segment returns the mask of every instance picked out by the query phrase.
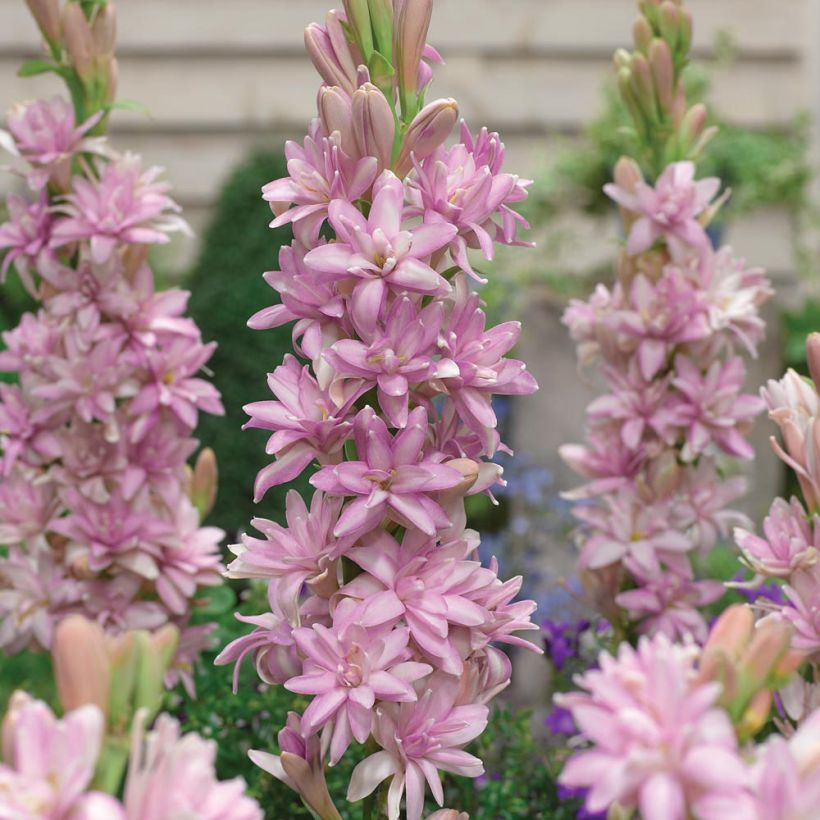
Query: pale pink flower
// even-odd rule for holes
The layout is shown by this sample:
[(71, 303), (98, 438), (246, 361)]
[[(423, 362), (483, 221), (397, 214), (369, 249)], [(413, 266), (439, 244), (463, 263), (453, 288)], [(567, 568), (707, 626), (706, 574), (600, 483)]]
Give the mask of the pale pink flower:
[(243, 408), (250, 418), (245, 427), (272, 431), (265, 451), (276, 456), (276, 460), (258, 473), (254, 487), (255, 501), (260, 501), (270, 487), (293, 480), (315, 459), (323, 463), (332, 463), (338, 459), (342, 449), (352, 430), (351, 407), (362, 391), (355, 385), (337, 392), (339, 401), (329, 390), (322, 389), (306, 365), (302, 367), (294, 356), (287, 355), (284, 360), (268, 377), (268, 385), (277, 400), (253, 402)]
[(803, 722), (796, 732), (787, 740), (773, 733), (757, 751), (757, 760), (753, 769), (753, 790), (757, 812), (754, 820), (812, 820), (817, 814), (817, 808), (820, 804), (820, 710), (817, 710)]
[(453, 487), (462, 482), (463, 476), (457, 470), (425, 458), (424, 452), (428, 415), (424, 407), (417, 407), (410, 413), (407, 426), (392, 437), (384, 421), (369, 407), (358, 413), (354, 426), (355, 441), (360, 460), (325, 466), (310, 478), (313, 486), (328, 493), (356, 497), (343, 511), (334, 531), (337, 537), (358, 537), (376, 528), (386, 515), (403, 526), (416, 527), (429, 536), (434, 535), (437, 529), (447, 527), (449, 522), (441, 506), (430, 494)]
[(34, 480), (41, 477), (39, 472), (20, 468), (19, 465), (0, 481), (0, 543), (11, 546), (27, 542), (35, 543), (44, 536), (49, 529), (52, 521), (60, 514), (62, 506), (57, 494), (57, 488), (51, 480)]
[(252, 578), (269, 579), (268, 598), (288, 614), (298, 609), (298, 601), (302, 587), (306, 583), (313, 589), (322, 591), (327, 598), (338, 588), (336, 564), (338, 557), (346, 550), (347, 542), (336, 538), (333, 533), (342, 505), (342, 498), (326, 498), (320, 491), (313, 494), (309, 511), (301, 495), (295, 490), (289, 490), (286, 499), (286, 528), (266, 519), (254, 518), (250, 524), (264, 535), (264, 540), (244, 533), (241, 544), (230, 546), (236, 558), (228, 565), (227, 578)]
[(262, 820), (263, 814), (257, 802), (245, 794), (246, 784), (241, 778), (224, 781), (217, 781), (215, 767), (217, 746), (213, 740), (205, 740), (193, 732), (182, 736), (178, 722), (166, 714), (161, 714), (151, 732), (144, 729), (145, 715), (137, 715), (132, 733), (132, 744), (124, 796), (125, 813), (128, 820), (170, 820), (177, 817), (195, 817), (199, 820)]
[(808, 569), (800, 569), (791, 574), (787, 585), (782, 588), (789, 602), (779, 610), (780, 615), (792, 624), (795, 630), (792, 645), (797, 650), (813, 653), (820, 651), (820, 567), (816, 564)]
[(637, 346), (637, 358), (641, 374), (646, 381), (652, 380), (657, 373), (668, 366), (670, 355), (676, 345), (705, 338), (709, 333), (702, 291), (677, 268), (668, 265), (664, 270), (659, 280), (654, 284), (643, 274), (638, 274), (630, 285), (628, 304), (613, 312), (607, 320), (616, 331), (634, 339)]
[(798, 499), (793, 497), (789, 503), (780, 497), (775, 499), (763, 524), (763, 538), (746, 529), (735, 528), (734, 539), (743, 554), (746, 563), (760, 576), (789, 578), (797, 569), (808, 569), (817, 563), (820, 546), (820, 517), (816, 514), (809, 516)]
[(103, 714), (97, 706), (88, 704), (70, 712), (59, 721), (46, 704), (18, 691), (13, 695), (3, 724), (2, 763), (0, 767), (0, 816), (15, 820), (126, 820), (122, 809), (116, 801), (100, 793), (88, 791), (100, 753), (104, 726)]
[(633, 256), (648, 250), (659, 238), (664, 238), (674, 258), (681, 259), (692, 251), (704, 256), (711, 248), (711, 243), (703, 227), (697, 218), (707, 208), (719, 191), (720, 180), (713, 177), (695, 181), (696, 166), (687, 160), (669, 165), (659, 177), (654, 188), (641, 180), (633, 193), (613, 183), (605, 185), (603, 190), (618, 204), (638, 215), (630, 231), (627, 243), (627, 252)]
[(418, 308), (408, 297), (399, 297), (394, 301), (385, 318), (383, 326), (361, 335), (367, 340), (341, 339), (324, 352), (325, 359), (340, 377), (363, 379), (367, 389), (376, 386), (379, 404), (391, 424), (396, 427), (404, 427), (407, 422), (411, 384), (418, 385), (432, 378), (458, 374), (458, 368), (448, 360), (434, 362), (432, 355), (437, 352), (436, 343), (445, 314), (441, 302), (433, 302), (424, 308)]
[(2, 452), (0, 459), (0, 473), (5, 479), (10, 474), (18, 459), (30, 466), (48, 462), (59, 457), (60, 448), (57, 436), (50, 430), (41, 425), (35, 423), (25, 395), (19, 386), (0, 383), (0, 445)]
[(293, 222), (297, 238), (305, 247), (312, 248), (316, 244), (321, 227), (328, 215), (328, 207), (333, 200), (355, 201), (369, 191), (375, 180), (378, 170), (378, 160), (372, 156), (354, 160), (343, 151), (339, 134), (326, 135), (319, 120), (315, 118), (302, 146), (290, 140), (285, 144), (285, 156), (287, 161), (288, 177), (270, 182), (262, 188), (263, 198), (268, 201), (275, 216), (270, 226), (274, 228)]
[(65, 196), (61, 211), (64, 215), (53, 227), (51, 245), (56, 248), (76, 241), (89, 240), (93, 262), (102, 263), (109, 259), (118, 243), (133, 244), (163, 244), (169, 241), (168, 232), (190, 232), (187, 224), (178, 214), (180, 207), (168, 196), (169, 184), (157, 181), (162, 169), (155, 166), (143, 172), (140, 166), (140, 158), (132, 154), (127, 154), (113, 162), (106, 164), (100, 173), (98, 181), (78, 177), (74, 179), (72, 192)]
[(313, 249), (305, 256), (305, 264), (331, 281), (350, 280), (353, 284), (349, 307), (357, 327), (372, 331), (383, 313), (389, 289), (395, 292), (406, 291), (428, 295), (441, 295), (450, 292), (450, 285), (427, 261), (437, 251), (446, 246), (455, 233), (455, 227), (447, 224), (428, 224), (409, 229), (403, 228), (405, 188), (401, 181), (390, 171), (385, 171), (373, 186), (373, 202), (367, 219), (350, 201), (335, 198), (329, 206), (328, 219), (336, 234), (336, 241)]
[(181, 682), (190, 698), (196, 698), (196, 690), (194, 677), (195, 667), (203, 652), (214, 648), (217, 640), (216, 633), (218, 626), (215, 622), (193, 626), (187, 625), (181, 629), (176, 652), (164, 675), (164, 684), (167, 689), (172, 689)]
[(681, 404), (670, 411), (671, 416), (686, 431), (686, 441), (681, 454), (684, 461), (694, 461), (711, 443), (731, 456), (749, 459), (754, 456), (753, 447), (745, 437), (754, 419), (764, 408), (763, 402), (756, 396), (740, 393), (745, 377), (745, 367), (740, 357), (734, 357), (725, 362), (713, 361), (705, 373), (689, 357), (679, 354), (675, 358), (675, 376), (672, 383), (682, 395)]
[(411, 530), (405, 534), (401, 545), (385, 531), (379, 531), (348, 553), (348, 557), (365, 571), (343, 587), (340, 593), (358, 600), (372, 609), (389, 613), (388, 623), (395, 624), (400, 617), (404, 620), (414, 641), (431, 661), (445, 672), (461, 676), (463, 669), (462, 658), (449, 632), (451, 624), (466, 627), (480, 627), (493, 619), (486, 608), (474, 602), (479, 590), (496, 580), (495, 574), (475, 561), (465, 560), (471, 547), (461, 541), (446, 545), (437, 545), (418, 532)]
[(441, 356), (455, 363), (459, 375), (451, 376), (444, 374), (440, 380), (444, 391), (450, 396), (461, 419), (483, 442), (488, 455), (494, 454), (492, 433), (497, 425), (497, 419), (491, 403), (491, 395), (526, 395), (537, 391), (537, 383), (522, 361), (504, 357), (518, 341), (521, 327), (519, 322), (509, 321), (486, 330), (486, 316), (479, 306), (480, 300), (478, 294), (468, 292), (463, 276), (456, 289), (454, 307), (440, 341)]
[(37, 291), (31, 273), (36, 266), (41, 254), (48, 249), (53, 219), (45, 193), (41, 192), (36, 199), (30, 202), (12, 193), (6, 199), (9, 221), (0, 225), (0, 250), (6, 251), (0, 271), (0, 283), (4, 283), (9, 268), (13, 263), (22, 281), (31, 294)]
[(487, 260), (493, 260), (493, 244), (524, 244), (516, 241), (517, 229), (530, 227), (525, 219), (509, 206), (525, 200), (530, 181), (502, 171), (505, 151), (499, 135), (482, 128), (475, 139), (463, 120), (460, 129), (461, 142), (449, 148), (440, 148), (420, 163), (415, 163), (415, 171), (408, 179), (408, 195), (411, 205), (410, 213), (418, 213), (429, 223), (442, 222), (456, 226), (458, 232), (450, 244), (451, 253), (457, 265), (479, 281), (486, 281), (477, 275), (470, 264), (467, 252), (468, 247), (479, 249)]
[(51, 99), (17, 104), (7, 114), (8, 133), (0, 130), (0, 147), (23, 159), (32, 167), (26, 174), (30, 187), (36, 191), (44, 188), (50, 179), (63, 191), (69, 187), (71, 175), (71, 159), (78, 154), (104, 154), (105, 138), (85, 136), (102, 119), (103, 113), (99, 112), (80, 125), (76, 125), (74, 106), (58, 96)]
[(391, 781), (388, 791), (388, 819), (396, 820), (400, 817), (402, 798), (406, 793), (406, 820), (420, 820), (423, 813), (425, 781), (438, 805), (443, 805), (444, 796), (439, 771), (475, 778), (484, 773), (482, 762), (462, 748), (483, 731), (487, 724), (488, 710), (484, 705), (458, 703), (459, 679), (438, 673), (420, 685), (421, 689), (417, 703), (381, 704), (376, 709), (373, 729), (375, 738), (382, 748), (359, 763), (353, 772), (347, 794), (348, 800), (357, 801), (372, 793), (382, 781), (390, 777)]
[(416, 701), (416, 693), (410, 684), (432, 672), (432, 666), (410, 660), (413, 655), (408, 646), (409, 632), (408, 628), (376, 628), (367, 623), (365, 609), (358, 607), (351, 599), (344, 599), (336, 607), (331, 629), (316, 623), (312, 628), (302, 627), (293, 632), (294, 641), (305, 658), (301, 675), (289, 679), (284, 686), (290, 691), (314, 697), (302, 716), (302, 729), (308, 737), (333, 720), (333, 728), (330, 743), (330, 763), (336, 764), (353, 739), (363, 744), (371, 734), (372, 711), (376, 700), (407, 702)]
[(559, 781), (567, 787), (589, 789), (585, 805), (590, 812), (606, 811), (614, 802), (629, 810), (639, 810), (644, 820), (685, 820), (689, 817), (720, 818), (710, 807), (716, 802), (733, 800), (737, 818), (752, 818), (747, 792), (749, 774), (738, 753), (736, 737), (727, 713), (714, 705), (721, 691), (719, 683), (696, 684), (698, 649), (693, 643), (673, 644), (661, 633), (652, 638), (641, 637), (636, 650), (625, 642), (620, 645), (617, 658), (603, 652), (599, 659), (600, 668), (591, 670), (576, 679), (581, 691), (556, 696), (556, 703), (569, 710), (582, 735), (592, 747), (574, 754), (565, 765)]

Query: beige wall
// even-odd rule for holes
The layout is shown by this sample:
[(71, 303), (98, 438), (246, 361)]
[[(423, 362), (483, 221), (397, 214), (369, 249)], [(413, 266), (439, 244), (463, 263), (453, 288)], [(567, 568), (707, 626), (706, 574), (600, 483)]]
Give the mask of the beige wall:
[[(201, 226), (220, 184), (231, 167), (254, 145), (278, 145), (285, 136), (299, 136), (313, 112), (317, 79), (302, 49), (302, 29), (309, 21), (323, 19), (328, 0), (119, 0), (121, 76), (121, 97), (141, 101), (151, 112), (150, 118), (119, 111), (115, 119), (118, 144), (143, 152), (150, 161), (165, 165), (194, 226)], [(443, 51), (447, 64), (438, 71), (433, 93), (457, 97), (468, 120), (502, 130), (510, 152), (510, 164), (523, 175), (533, 175), (549, 158), (548, 134), (574, 132), (595, 113), (612, 51), (626, 40), (634, 14), (634, 0), (437, 0), (431, 40)], [(810, 42), (820, 49), (812, 12), (818, 0), (690, 0), (697, 21), (696, 40), (700, 55), (709, 56), (718, 32), (730, 30), (738, 49), (738, 62), (715, 73), (715, 98), (723, 113), (749, 126), (787, 122), (797, 110), (811, 107), (817, 95)], [(14, 75), (21, 59), (37, 53), (37, 35), (22, 0), (0, 0), (0, 111), (15, 100), (50, 93), (59, 86), (56, 78), (19, 79)], [(779, 269), (789, 268), (788, 231), (767, 231), (763, 240), (760, 225), (773, 226), (767, 214), (740, 231), (743, 249), (762, 262)], [(191, 244), (178, 246), (174, 264), (182, 268), (194, 249)]]

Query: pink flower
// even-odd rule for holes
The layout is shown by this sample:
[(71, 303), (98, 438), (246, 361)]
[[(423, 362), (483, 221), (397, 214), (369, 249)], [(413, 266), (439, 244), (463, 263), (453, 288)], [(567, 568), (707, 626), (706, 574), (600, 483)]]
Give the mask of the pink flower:
[(399, 820), (403, 794), (407, 796), (406, 811), (407, 820), (420, 820), (423, 813), (425, 780), (440, 807), (444, 799), (439, 770), (467, 777), (478, 778), (484, 771), (481, 760), (462, 750), (464, 746), (480, 734), (487, 725), (488, 711), (487, 706), (458, 703), (459, 680), (451, 676), (437, 674), (424, 684), (417, 703), (381, 704), (376, 710), (374, 720), (374, 736), (382, 749), (366, 758), (354, 768), (347, 794), (348, 801), (357, 801), (372, 793), (384, 779), (392, 778), (388, 794), (388, 820)]
[(294, 613), (298, 608), (298, 600), (305, 582), (315, 591), (320, 591), (326, 599), (338, 588), (336, 565), (338, 557), (345, 551), (347, 544), (333, 536), (333, 530), (337, 522), (342, 503), (341, 498), (326, 498), (320, 491), (313, 494), (309, 511), (301, 495), (295, 490), (289, 490), (286, 499), (287, 528), (261, 518), (252, 519), (252, 526), (265, 536), (264, 540), (246, 534), (242, 534), (242, 543), (230, 547), (236, 558), (228, 567), (227, 578), (254, 578), (269, 579), (268, 597), (286, 613)]
[(454, 362), (458, 369), (458, 376), (445, 376), (440, 379), (445, 392), (450, 396), (461, 419), (483, 442), (488, 455), (493, 455), (494, 445), (492, 433), (498, 423), (491, 404), (491, 395), (526, 395), (537, 391), (537, 384), (523, 362), (503, 357), (517, 342), (520, 335), (520, 322), (505, 322), (486, 331), (486, 316), (479, 306), (481, 297), (474, 293), (469, 293), (462, 278), (456, 290), (454, 307), (446, 329), (442, 335), (440, 346), (442, 356)]
[(629, 290), (628, 304), (610, 315), (608, 321), (617, 331), (635, 339), (637, 343), (637, 357), (641, 374), (646, 381), (652, 380), (658, 372), (667, 366), (669, 356), (675, 345), (705, 338), (709, 332), (701, 292), (679, 269), (667, 266), (657, 283), (653, 284), (643, 273), (635, 277)]
[(11, 818), (86, 820), (126, 820), (118, 802), (97, 792), (88, 791), (100, 753), (104, 724), (103, 716), (98, 707), (88, 704), (70, 712), (61, 720), (57, 719), (46, 704), (18, 691), (12, 697), (3, 725), (3, 762), (0, 766), (0, 816)]
[(300, 366), (295, 357), (287, 355), (283, 363), (268, 376), (268, 386), (278, 400), (254, 402), (243, 407), (250, 418), (245, 427), (273, 431), (266, 448), (267, 453), (276, 455), (276, 460), (258, 473), (254, 487), (255, 501), (260, 501), (270, 487), (295, 479), (315, 458), (323, 464), (337, 460), (353, 426), (349, 414), (353, 403), (361, 392), (356, 385), (344, 389), (338, 403), (328, 390), (323, 390), (311, 374), (308, 366)]
[(753, 790), (757, 811), (754, 820), (808, 820), (815, 815), (820, 801), (820, 758), (817, 753), (820, 748), (820, 709), (806, 719), (788, 740), (776, 734), (771, 735), (758, 750), (756, 763), (753, 770)]
[(266, 184), (263, 188), (263, 198), (269, 202), (276, 217), (269, 225), (274, 228), (293, 222), (297, 238), (305, 247), (312, 248), (316, 243), (320, 229), (328, 214), (328, 207), (333, 200), (355, 201), (371, 189), (378, 170), (378, 160), (373, 157), (365, 157), (357, 161), (353, 160), (342, 150), (340, 136), (335, 133), (329, 136), (324, 133), (320, 121), (315, 119), (302, 146), (292, 141), (286, 142), (285, 151), (289, 176)]
[(176, 231), (189, 232), (186, 222), (178, 216), (179, 206), (168, 196), (169, 184), (156, 181), (162, 170), (155, 166), (142, 173), (139, 156), (127, 154), (116, 161), (105, 165), (97, 182), (77, 176), (74, 180), (72, 193), (66, 195), (61, 210), (66, 215), (55, 224), (52, 234), (51, 246), (56, 248), (77, 241), (90, 240), (92, 260), (101, 264), (109, 259), (118, 243), (133, 244), (161, 244), (169, 242), (168, 233)]
[(468, 259), (467, 248), (479, 248), (486, 260), (493, 260), (493, 243), (516, 244), (517, 227), (529, 228), (526, 220), (509, 206), (526, 199), (530, 180), (521, 180), (515, 175), (502, 172), (505, 150), (498, 134), (482, 128), (475, 140), (466, 124), (461, 121), (461, 142), (448, 149), (440, 148), (421, 163), (416, 163), (414, 172), (409, 179), (409, 198), (412, 205), (411, 212), (420, 214), (428, 224), (440, 222), (454, 225), (459, 230), (449, 246), (456, 265), (480, 281), (485, 281), (475, 273)]
[(627, 252), (633, 257), (648, 249), (663, 236), (674, 259), (683, 259), (691, 249), (703, 257), (710, 249), (712, 244), (697, 217), (707, 208), (720, 189), (720, 180), (711, 177), (695, 182), (695, 165), (689, 161), (672, 163), (663, 171), (654, 188), (643, 181), (639, 182), (634, 193), (611, 183), (604, 186), (604, 191), (620, 205), (639, 216), (632, 226), (627, 241)]
[(721, 816), (709, 808), (716, 802), (734, 801), (737, 818), (751, 818), (746, 790), (750, 777), (738, 754), (736, 737), (726, 712), (714, 706), (721, 689), (717, 683), (695, 684), (698, 648), (690, 643), (675, 645), (663, 634), (640, 639), (637, 650), (622, 642), (616, 658), (604, 652), (599, 658), (600, 668), (586, 672), (576, 680), (582, 691), (556, 696), (556, 703), (569, 710), (583, 737), (590, 742), (592, 748), (575, 753), (566, 764), (559, 780), (565, 787), (589, 789), (585, 805), (590, 812), (606, 811), (615, 802), (628, 810), (639, 810), (644, 820), (683, 820), (691, 816), (716, 819)]
[(29, 202), (12, 193), (6, 199), (9, 221), (0, 225), (0, 250), (6, 250), (0, 273), (0, 284), (4, 282), (9, 268), (13, 263), (24, 284), (31, 293), (37, 292), (30, 272), (36, 265), (40, 254), (47, 249), (49, 244), (53, 219), (46, 194), (42, 191), (34, 201)]
[(402, 183), (391, 171), (385, 171), (373, 186), (373, 202), (367, 218), (347, 200), (335, 199), (329, 206), (328, 217), (337, 237), (335, 242), (316, 247), (305, 256), (305, 264), (332, 281), (350, 279), (354, 283), (350, 301), (351, 315), (357, 327), (372, 331), (383, 312), (389, 289), (431, 295), (447, 294), (451, 286), (426, 260), (448, 243), (456, 231), (455, 227), (446, 224), (424, 225), (411, 229), (402, 229), (405, 191)]
[(50, 528), (52, 520), (60, 514), (62, 504), (57, 495), (55, 483), (48, 481), (34, 482), (37, 472), (21, 468), (19, 465), (0, 481), (0, 543), (10, 547), (27, 541), (36, 542), (42, 538)]
[(50, 179), (62, 190), (67, 190), (70, 185), (72, 158), (77, 154), (104, 154), (105, 137), (87, 137), (86, 134), (102, 119), (102, 111), (91, 117), (80, 126), (76, 126), (74, 106), (58, 96), (49, 100), (40, 100), (29, 103), (15, 105), (6, 116), (9, 133), (0, 131), (0, 146), (23, 159), (33, 167), (27, 174), (30, 187), (36, 191), (42, 190)]
[(34, 422), (24, 394), (18, 386), (0, 383), (0, 445), (3, 451), (0, 460), (0, 473), (4, 478), (8, 476), (17, 462), (18, 458), (32, 466), (40, 462), (47, 462), (59, 457), (60, 449), (59, 441), (52, 431)]
[(796, 570), (809, 568), (817, 563), (820, 546), (820, 518), (816, 513), (809, 517), (798, 499), (793, 497), (789, 503), (780, 497), (773, 501), (769, 514), (763, 521), (764, 538), (742, 528), (735, 528), (734, 538), (749, 566), (760, 576), (789, 578)]
[(195, 817), (201, 820), (262, 820), (263, 814), (257, 802), (245, 794), (246, 783), (240, 778), (224, 781), (217, 781), (215, 769), (216, 743), (192, 733), (181, 735), (179, 724), (170, 716), (163, 714), (157, 719), (154, 729), (148, 732), (144, 731), (144, 716), (137, 716), (132, 734), (132, 745), (124, 796), (125, 813), (128, 820), (167, 820), (174, 817)]
[(181, 630), (176, 652), (164, 676), (164, 686), (169, 690), (175, 688), (180, 681), (190, 698), (196, 698), (196, 690), (194, 678), (195, 667), (203, 651), (215, 648), (217, 639), (215, 634), (218, 627), (216, 623), (207, 623), (194, 626), (187, 625)]
[(407, 296), (395, 299), (385, 319), (383, 327), (378, 327), (371, 333), (362, 333), (367, 342), (351, 339), (340, 339), (324, 352), (324, 357), (339, 377), (363, 379), (367, 388), (376, 387), (379, 404), (391, 425), (402, 428), (407, 424), (410, 384), (419, 384), (432, 378), (459, 373), (454, 364), (448, 361), (434, 362), (431, 355), (436, 352), (436, 341), (445, 315), (441, 302), (433, 302), (425, 308), (418, 308)]
[(451, 624), (466, 627), (480, 627), (492, 619), (488, 610), (473, 600), (480, 589), (498, 580), (492, 571), (481, 567), (479, 562), (466, 560), (467, 552), (472, 549), (462, 541), (438, 546), (417, 531), (406, 532), (401, 545), (385, 531), (379, 531), (348, 553), (348, 558), (366, 571), (343, 587), (341, 593), (391, 614), (389, 623), (393, 624), (402, 617), (414, 641), (434, 664), (445, 672), (460, 676), (463, 670), (463, 662), (458, 649), (449, 633)]
[(795, 632), (792, 644), (795, 649), (809, 653), (820, 652), (820, 569), (816, 564), (810, 568), (797, 570), (790, 576), (788, 584), (782, 588), (790, 603), (780, 609), (779, 613), (794, 626)]
[(297, 646), (305, 658), (302, 674), (287, 681), (285, 687), (292, 692), (315, 696), (302, 716), (302, 730), (309, 737), (330, 721), (334, 721), (330, 749), (330, 763), (336, 764), (354, 738), (364, 744), (371, 732), (372, 709), (376, 700), (401, 701), (416, 701), (416, 694), (410, 684), (433, 671), (431, 666), (409, 660), (412, 655), (408, 647), (409, 630), (405, 628), (374, 628), (367, 623), (365, 610), (346, 598), (335, 609), (332, 629), (316, 624), (311, 628), (302, 627), (294, 631), (293, 636)]
[(427, 411), (419, 406), (410, 413), (407, 426), (392, 438), (384, 421), (368, 406), (357, 415), (354, 427), (356, 447), (360, 460), (325, 466), (311, 477), (311, 483), (318, 489), (337, 495), (357, 497), (345, 507), (334, 531), (334, 536), (355, 538), (365, 534), (378, 526), (384, 516), (388, 516), (402, 526), (416, 527), (429, 536), (434, 535), (437, 529), (447, 527), (449, 522), (440, 504), (428, 494), (457, 486), (464, 478), (457, 470), (424, 458), (423, 451), (427, 429)]
[(727, 591), (722, 581), (705, 580), (695, 581), (688, 566), (685, 575), (669, 571), (656, 574), (643, 573), (640, 568), (630, 564), (627, 558), (626, 563), (638, 587), (618, 594), (615, 600), (618, 606), (626, 610), (631, 618), (640, 623), (639, 628), (642, 633), (652, 635), (658, 633), (664, 634), (671, 640), (680, 639), (690, 635), (701, 644), (708, 636), (708, 626), (698, 609), (719, 599)]
[(675, 359), (675, 376), (672, 383), (682, 394), (683, 400), (680, 406), (671, 411), (672, 416), (686, 431), (686, 443), (682, 451), (684, 461), (693, 461), (712, 443), (731, 456), (750, 459), (754, 456), (754, 449), (744, 436), (754, 419), (765, 407), (759, 397), (740, 393), (745, 376), (745, 369), (742, 359), (735, 357), (725, 362), (713, 361), (704, 374), (690, 357), (678, 354)]

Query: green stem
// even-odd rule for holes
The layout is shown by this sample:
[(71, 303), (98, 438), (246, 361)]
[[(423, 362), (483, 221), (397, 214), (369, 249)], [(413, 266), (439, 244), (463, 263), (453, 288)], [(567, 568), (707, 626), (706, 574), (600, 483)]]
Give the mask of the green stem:
[(129, 741), (127, 737), (107, 736), (104, 741), (102, 753), (99, 760), (92, 785), (96, 789), (115, 796), (119, 793), (120, 787), (128, 761), (129, 753)]

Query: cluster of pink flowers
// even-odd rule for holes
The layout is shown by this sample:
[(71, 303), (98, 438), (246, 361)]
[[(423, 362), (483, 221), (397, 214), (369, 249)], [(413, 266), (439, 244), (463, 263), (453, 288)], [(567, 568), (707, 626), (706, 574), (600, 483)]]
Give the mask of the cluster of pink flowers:
[(668, 166), (653, 187), (643, 180), (635, 164), (622, 159), (615, 174), (619, 183), (606, 186), (607, 194), (621, 206), (628, 232), (617, 283), (610, 289), (600, 285), (587, 302), (573, 301), (563, 318), (578, 346), (582, 363), (600, 362), (608, 391), (588, 407), (588, 442), (562, 447), (562, 457), (590, 482), (571, 494), (580, 526), (581, 569), (588, 573), (606, 573), (611, 582), (605, 607), (608, 615), (620, 606), (643, 632), (705, 637), (706, 625), (697, 608), (721, 597), (721, 584), (695, 579), (690, 556), (707, 551), (746, 519), (727, 507), (745, 491), (743, 478), (725, 478), (724, 460), (752, 458), (753, 450), (745, 436), (764, 403), (757, 397), (742, 393), (745, 369), (738, 347), (754, 356), (765, 329), (758, 310), (772, 292), (762, 271), (748, 268), (726, 247), (715, 250), (703, 226), (713, 210), (719, 183), (716, 179), (695, 180), (695, 164), (684, 160)]
[[(3, 273), (12, 265), (40, 305), (3, 336), (0, 370), (15, 375), (14, 383), (0, 384), (0, 541), (9, 551), (0, 561), (0, 648), (10, 653), (29, 647), (50, 647), (54, 622), (71, 612), (83, 612), (109, 629), (153, 628), (169, 621), (185, 627), (197, 588), (220, 583), (219, 529), (200, 526), (200, 512), (190, 498), (186, 462), (198, 446), (191, 436), (200, 412), (223, 413), (218, 391), (201, 376), (215, 345), (203, 343), (197, 324), (185, 316), (187, 293), (177, 289), (157, 293), (147, 258), (149, 245), (168, 241), (168, 231), (188, 230), (156, 169), (141, 170), (139, 157), (115, 153), (102, 136), (89, 136), (102, 114), (77, 124), (72, 106), (59, 98), (14, 107), (1, 143), (16, 156), (15, 172), (22, 175), (29, 192), (9, 197), (9, 221), (0, 227), (0, 247), (6, 250)], [(200, 646), (208, 638), (197, 632)]]
[[(636, 649), (623, 642), (615, 657), (602, 652), (599, 666), (577, 679), (581, 691), (559, 696), (555, 699), (570, 711), (584, 740), (591, 745), (570, 757), (559, 780), (566, 786), (587, 790), (586, 808), (598, 813), (616, 805), (629, 812), (637, 810), (643, 820), (725, 820), (793, 820), (814, 817), (820, 800), (820, 711), (814, 711), (788, 739), (775, 733), (761, 744), (740, 743), (723, 696), (731, 686), (709, 678), (708, 654), (690, 640), (675, 645), (664, 634), (641, 638)], [(771, 642), (758, 634), (747, 651), (748, 668), (758, 673), (772, 657)], [(722, 668), (737, 664), (737, 657), (723, 655)], [(741, 670), (736, 684), (739, 691), (747, 680)], [(766, 720), (768, 705), (761, 716)]]
[(105, 718), (99, 707), (89, 703), (71, 711), (58, 720), (45, 703), (32, 699), (23, 692), (15, 692), (2, 725), (2, 761), (0, 765), (0, 817), (40, 820), (171, 820), (182, 817), (195, 817), (201, 820), (262, 820), (262, 812), (257, 803), (245, 795), (245, 785), (241, 778), (223, 782), (217, 781), (214, 768), (216, 745), (194, 734), (181, 735), (178, 723), (167, 715), (160, 715), (153, 730), (145, 732), (142, 717), (138, 716), (132, 736), (131, 758), (122, 803), (111, 795), (90, 788), (102, 749)]
[[(465, 527), (464, 498), (501, 482), (501, 468), (487, 460), (502, 447), (491, 397), (532, 393), (537, 386), (523, 363), (507, 356), (521, 332), (516, 321), (488, 328), (478, 295), (470, 290), (468, 248), (491, 258), (495, 242), (514, 244), (521, 218), (509, 207), (525, 198), (527, 182), (503, 170), (504, 148), (497, 135), (483, 130), (475, 138), (463, 123), (460, 143), (444, 148), (458, 115), (453, 99), (418, 105), (431, 77), (425, 60), (439, 59), (426, 42), (431, 2), (400, 3), (381, 29), (372, 8), (364, 38), (354, 2), (305, 33), (309, 52), (325, 83), (319, 93), (319, 115), (303, 145), (287, 144), (288, 175), (262, 189), (276, 216), (273, 225), (293, 223), (295, 242), (281, 251), (280, 271), (264, 274), (282, 301), (255, 314), (249, 325), (260, 330), (292, 322), (295, 353), (268, 376), (273, 399), (248, 404), (249, 426), (270, 431), (267, 452), (275, 459), (257, 475), (256, 498), (318, 464), (310, 479), (316, 491), (308, 506), (293, 490), (288, 497), (286, 527), (261, 518), (236, 547), (227, 577), (266, 580), (271, 611), (245, 619), (256, 628), (227, 647), (217, 662), (239, 661), (252, 653), (260, 678), (312, 698), (303, 715), (293, 715), (280, 737), (281, 756), (254, 752), (254, 760), (297, 789), (321, 817), (336, 817), (323, 786), (324, 755), (335, 765), (352, 743), (370, 740), (380, 749), (356, 767), (348, 799), (365, 799), (388, 777), (389, 818), (398, 818), (404, 794), (409, 820), (421, 818), (426, 782), (440, 806), (443, 798), (438, 770), (476, 777), (482, 763), (462, 748), (485, 728), (488, 701), (510, 682), (511, 664), (497, 644), (532, 646), (514, 633), (532, 628), (533, 602), (514, 602), (522, 580), (500, 581), (495, 562), (485, 568), (477, 558), (478, 535)], [(365, 44), (375, 39), (395, 45), (397, 85), (371, 82)], [(323, 239), (322, 227), (332, 228), (333, 240)]]

